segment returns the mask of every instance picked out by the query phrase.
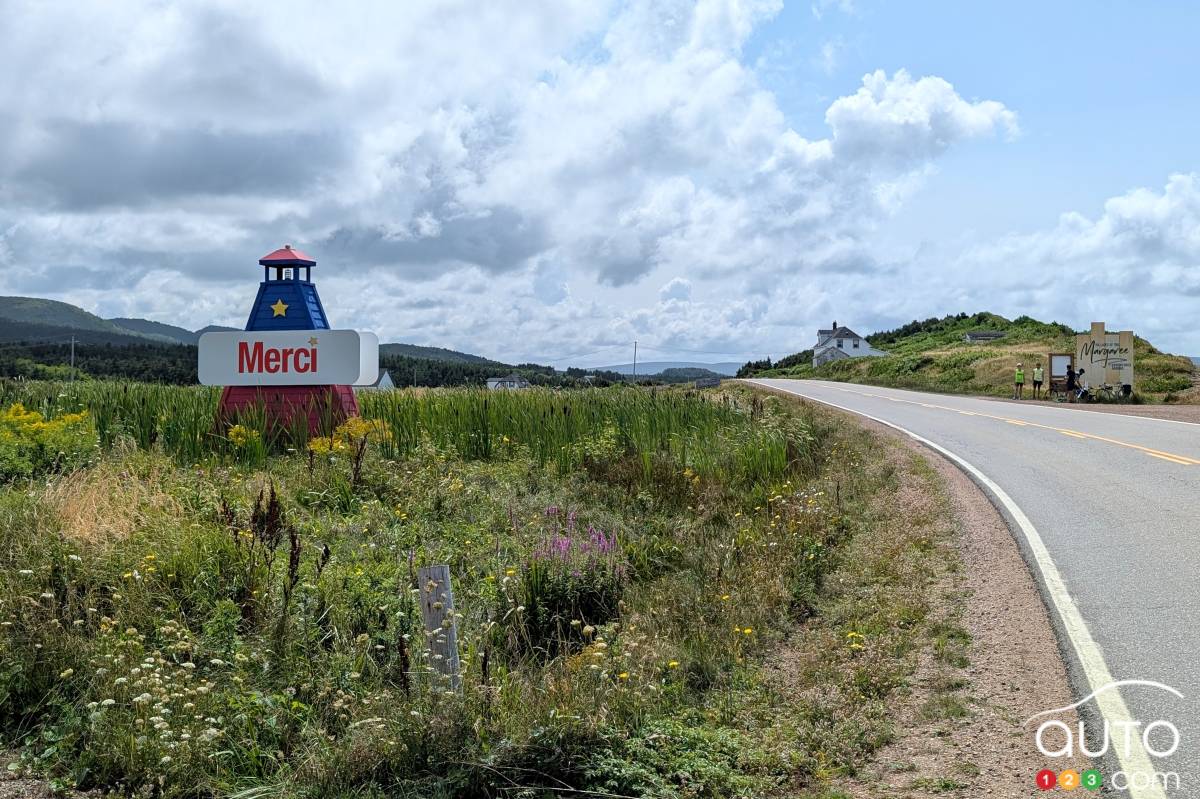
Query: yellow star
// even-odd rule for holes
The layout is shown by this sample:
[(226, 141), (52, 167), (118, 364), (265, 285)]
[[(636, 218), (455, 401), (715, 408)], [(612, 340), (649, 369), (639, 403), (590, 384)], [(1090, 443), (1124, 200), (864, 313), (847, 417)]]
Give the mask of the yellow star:
[(287, 311), (288, 305), (283, 302), (282, 299), (277, 299), (276, 303), (270, 306), (273, 311), (273, 317), (285, 316)]
[(313, 336), (307, 341), (311, 344), (310, 345), (315, 347), (318, 343), (318, 341), (317, 337)]

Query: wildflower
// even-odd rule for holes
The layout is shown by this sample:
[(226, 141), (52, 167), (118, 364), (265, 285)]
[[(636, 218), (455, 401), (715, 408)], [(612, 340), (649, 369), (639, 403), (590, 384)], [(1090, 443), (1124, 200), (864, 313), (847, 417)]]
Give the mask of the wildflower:
[(20, 575), (25, 576), (29, 576), (33, 575), (33, 571), (29, 569), (21, 569), (19, 572)]
[(732, 598), (730, 594), (724, 594), (719, 598), (723, 601), (728, 601)]
[(115, 704), (115, 700), (111, 698), (107, 698), (100, 702), (101, 707), (107, 707), (111, 706)]
[(589, 624), (589, 625), (584, 626), (582, 631), (585, 636), (589, 636), (593, 635), (595, 631), (595, 627)]
[(621, 680), (626, 680), (630, 677), (628, 672), (622, 672), (618, 674), (618, 678)]
[(673, 669), (678, 667), (679, 666), (679, 662), (675, 660), (672, 660), (667, 663), (669, 669), (670, 668)]
[(64, 679), (68, 678), (73, 675), (74, 671), (72, 667), (64, 670), (59, 673), (59, 679)]
[(741, 630), (744, 635), (751, 635), (753, 632), (753, 628), (749, 627), (747, 627)]

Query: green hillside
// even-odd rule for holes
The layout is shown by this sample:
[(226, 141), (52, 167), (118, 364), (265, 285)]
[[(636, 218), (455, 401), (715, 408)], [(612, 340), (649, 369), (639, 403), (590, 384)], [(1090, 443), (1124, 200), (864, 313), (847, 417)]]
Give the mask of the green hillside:
[[(895, 329), (867, 335), (870, 344), (889, 353), (887, 357), (844, 359), (813, 368), (810, 354), (799, 364), (800, 352), (774, 363), (762, 362), (748, 363), (739, 376), (784, 377), (805, 377), (942, 392), (1010, 396), (1015, 365), (1021, 361), (1029, 369), (1034, 362), (1045, 362), (1049, 352), (1073, 352), (1075, 331), (1058, 322), (1045, 323), (1024, 315), (1012, 320), (984, 311), (973, 315), (961, 314), (912, 322)], [(1189, 358), (1162, 353), (1141, 337), (1135, 337), (1134, 362), (1137, 395), (1141, 400), (1200, 402), (1192, 382), (1194, 366)], [(1003, 338), (973, 344), (964, 340), (965, 334), (977, 331), (1003, 331)]]
[(70, 304), (48, 299), (10, 296), (0, 298), (0, 318), (13, 322), (111, 334), (126, 335), (139, 335), (131, 331)]
[(380, 344), (380, 351), (381, 355), (410, 358), (420, 360), (426, 360), (483, 364), (497, 364), (497, 362), (481, 356), (438, 347), (416, 345), (396, 343)]
[(139, 318), (112, 318), (108, 320), (119, 327), (138, 335), (142, 335), (169, 342), (193, 345), (197, 343), (200, 334), (181, 327)]

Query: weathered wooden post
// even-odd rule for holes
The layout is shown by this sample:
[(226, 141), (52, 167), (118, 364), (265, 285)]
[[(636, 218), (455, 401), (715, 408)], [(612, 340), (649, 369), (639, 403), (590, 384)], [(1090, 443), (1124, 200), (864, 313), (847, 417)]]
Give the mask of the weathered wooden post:
[(457, 628), (449, 568), (448, 564), (420, 567), (418, 574), (422, 618), (431, 659), (435, 668), (448, 679), (453, 690), (461, 693), (461, 667), (456, 634)]

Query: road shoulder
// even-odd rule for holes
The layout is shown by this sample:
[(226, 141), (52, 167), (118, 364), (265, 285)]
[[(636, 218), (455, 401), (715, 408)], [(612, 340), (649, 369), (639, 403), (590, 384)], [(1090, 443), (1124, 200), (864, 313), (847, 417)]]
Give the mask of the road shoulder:
[[(888, 441), (911, 462), (909, 471), (929, 473), (932, 496), (921, 497), (953, 523), (951, 563), (936, 583), (941, 617), (931, 626), (936, 632), (931, 646), (923, 652), (900, 706), (892, 709), (896, 722), (894, 738), (843, 788), (852, 797), (1040, 796), (1033, 779), (1041, 768), (1085, 770), (1091, 764), (1083, 760), (1050, 762), (1035, 749), (1033, 730), (1022, 723), (1037, 712), (1070, 704), (1073, 698), (1059, 646), (1046, 606), (1008, 525), (980, 488), (951, 462), (891, 428), (850, 414), (845, 415)], [(1059, 718), (1074, 727), (1076, 719), (1065, 714)]]

